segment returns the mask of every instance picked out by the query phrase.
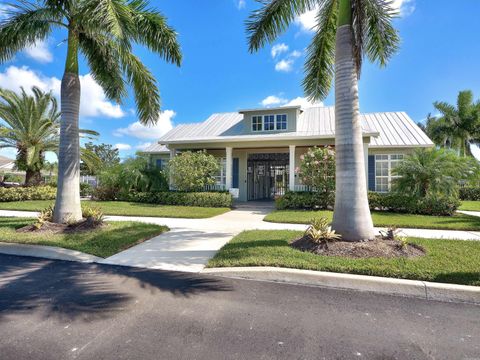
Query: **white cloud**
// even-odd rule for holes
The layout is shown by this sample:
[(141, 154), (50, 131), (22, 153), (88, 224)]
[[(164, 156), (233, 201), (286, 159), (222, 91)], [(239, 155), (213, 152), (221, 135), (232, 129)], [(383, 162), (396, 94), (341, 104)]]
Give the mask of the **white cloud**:
[(289, 49), (288, 45), (287, 45), (284, 43), (278, 43), (280, 44), (275, 44), (271, 49), (271, 54), (272, 58), (274, 58), (278, 55), (282, 53), (287, 52)]
[(293, 58), (297, 58), (301, 56), (302, 54), (302, 52), (297, 50), (292, 51), (289, 55), (289, 57)]
[(36, 43), (36, 44), (25, 49), (24, 51), (27, 56), (41, 63), (47, 63), (52, 62), (53, 58), (53, 54), (50, 51), (46, 42), (45, 41), (41, 41)]
[(128, 150), (129, 150), (133, 147), (131, 145), (123, 143), (118, 143), (114, 145), (114, 149), (115, 148), (121, 151)]
[[(316, 18), (318, 11), (318, 7), (315, 8), (306, 12), (301, 15), (296, 17), (295, 21), (298, 26), (300, 26), (301, 30), (308, 32), (314, 32), (317, 24)], [(399, 12), (400, 16), (404, 17), (409, 15), (413, 13), (415, 9), (415, 0), (393, 0), (392, 6), (395, 10)]]
[(282, 60), (276, 63), (275, 66), (275, 70), (281, 72), (288, 72), (292, 71), (293, 62), (295, 62), (291, 59), (282, 59)]
[[(120, 118), (126, 115), (119, 105), (108, 101), (100, 85), (96, 83), (90, 74), (80, 75), (81, 87), (80, 117), (99, 117)], [(25, 66), (19, 67), (13, 66), (9, 66), (4, 72), (0, 72), (0, 83), (2, 87), (12, 90), (17, 91), (23, 86), (26, 91), (30, 90), (32, 86), (36, 86), (45, 91), (52, 91), (58, 98), (60, 94), (61, 80), (55, 77), (48, 77)]]
[(303, 108), (307, 108), (317, 106), (323, 106), (325, 105), (321, 102), (320, 101), (316, 102), (312, 102), (307, 99), (308, 98), (302, 97), (296, 97), (285, 104), (284, 106), (295, 106), (300, 105), (302, 109)]
[(10, 5), (0, 3), (0, 19), (4, 19), (8, 17), (9, 16), (8, 12), (13, 10), (13, 7), (9, 6)]
[(237, 3), (237, 8), (240, 10), (245, 8), (246, 6), (246, 0), (238, 0)]
[(286, 103), (289, 100), (273, 95), (269, 95), (271, 96), (268, 96), (261, 101), (261, 106), (262, 104), (265, 108), (266, 107), (274, 105), (278, 105)]
[(160, 115), (158, 120), (156, 124), (151, 126), (147, 126), (142, 124), (138, 121), (130, 124), (127, 128), (121, 128), (114, 131), (114, 136), (121, 136), (126, 135), (141, 139), (156, 139), (162, 136), (166, 133), (173, 128), (172, 120), (176, 114), (173, 110), (164, 110)]

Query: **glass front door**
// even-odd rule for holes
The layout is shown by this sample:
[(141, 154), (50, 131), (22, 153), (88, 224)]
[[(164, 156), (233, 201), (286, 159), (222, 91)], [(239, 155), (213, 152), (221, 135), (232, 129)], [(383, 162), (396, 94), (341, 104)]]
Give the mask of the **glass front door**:
[(247, 186), (248, 200), (257, 200), (274, 199), (278, 196), (283, 195), (288, 188), (289, 154), (283, 153), (264, 153), (262, 154), (250, 154), (248, 158), (247, 169)]

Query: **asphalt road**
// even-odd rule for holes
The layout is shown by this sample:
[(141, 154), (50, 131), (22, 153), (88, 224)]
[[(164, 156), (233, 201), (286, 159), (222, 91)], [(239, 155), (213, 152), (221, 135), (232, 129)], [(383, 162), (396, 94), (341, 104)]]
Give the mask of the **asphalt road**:
[(242, 280), (232, 280), (180, 273), (42, 260), (0, 255), (0, 359), (174, 359), (440, 359), (480, 359), (480, 306), (436, 302), (347, 291)]

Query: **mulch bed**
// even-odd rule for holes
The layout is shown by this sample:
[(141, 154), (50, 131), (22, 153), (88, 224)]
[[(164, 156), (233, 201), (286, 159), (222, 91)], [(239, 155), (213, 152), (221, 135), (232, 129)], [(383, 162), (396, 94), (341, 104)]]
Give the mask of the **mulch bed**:
[(323, 244), (315, 244), (307, 235), (293, 241), (290, 245), (296, 249), (307, 252), (311, 252), (318, 255), (331, 256), (337, 256), (351, 258), (396, 258), (400, 257), (411, 258), (425, 255), (425, 250), (421, 247), (415, 244), (409, 244), (403, 248), (401, 241), (385, 239), (380, 236), (376, 237), (374, 240), (358, 242), (351, 242), (341, 241), (329, 242), (327, 247)]
[(93, 222), (88, 219), (85, 219), (73, 224), (59, 224), (50, 222), (46, 222), (39, 228), (34, 225), (35, 224), (25, 226), (16, 230), (17, 232), (24, 233), (37, 233), (58, 234), (62, 233), (66, 234), (70, 234), (83, 232), (95, 229), (102, 227), (107, 226), (106, 224), (97, 224)]

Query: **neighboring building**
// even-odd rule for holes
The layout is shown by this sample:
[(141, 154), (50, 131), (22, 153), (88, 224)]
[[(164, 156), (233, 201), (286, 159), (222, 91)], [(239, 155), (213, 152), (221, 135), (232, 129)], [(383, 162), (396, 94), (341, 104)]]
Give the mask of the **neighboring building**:
[[(152, 161), (160, 167), (179, 151), (204, 149), (220, 159), (221, 169), (217, 179), (218, 186), (227, 189), (234, 189), (240, 201), (266, 199), (271, 199), (283, 194), (287, 190), (300, 191), (305, 189), (295, 171), (300, 162), (300, 156), (306, 152), (309, 147), (330, 145), (335, 146), (335, 115), (333, 107), (314, 107), (303, 109), (297, 106), (241, 110), (236, 113), (225, 113), (213, 114), (204, 122), (177, 126), (162, 137), (145, 152), (151, 154)], [(361, 114), (366, 168), (365, 172), (369, 190), (384, 192), (389, 191), (392, 178), (391, 169), (416, 147), (432, 147), (433, 143), (419, 127), (403, 112)]]
[(14, 168), (14, 164), (15, 160), (11, 159), (8, 158), (0, 155), (0, 172), (4, 172), (6, 171), (8, 172), (13, 170)]

